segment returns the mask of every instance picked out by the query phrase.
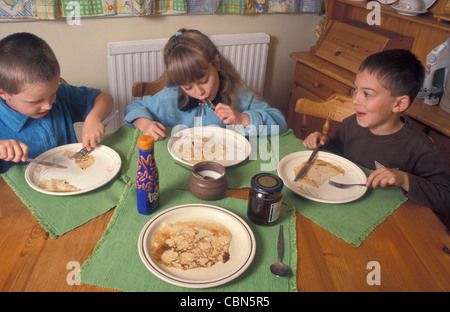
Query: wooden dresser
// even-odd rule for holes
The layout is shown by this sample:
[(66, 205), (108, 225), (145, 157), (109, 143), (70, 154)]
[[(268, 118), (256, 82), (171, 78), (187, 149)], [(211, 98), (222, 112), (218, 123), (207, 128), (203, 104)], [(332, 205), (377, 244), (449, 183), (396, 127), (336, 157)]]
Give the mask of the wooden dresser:
[[(317, 43), (310, 51), (294, 52), (290, 55), (296, 62), (288, 116), (288, 127), (293, 129), (296, 135), (302, 139), (312, 131), (320, 129), (320, 124), (316, 120), (309, 121), (306, 128), (300, 129), (302, 116), (294, 112), (296, 101), (300, 98), (308, 98), (314, 100), (323, 100), (336, 93), (344, 95), (351, 95), (357, 67), (365, 57), (364, 53), (377, 52), (368, 50), (352, 56), (356, 59), (354, 64), (349, 64), (350, 56), (341, 55), (341, 51), (323, 51), (329, 28), (335, 23), (348, 22), (364, 23), (366, 27), (358, 35), (365, 36), (372, 41), (376, 41), (372, 35), (367, 32), (368, 27), (376, 27), (378, 33), (386, 32), (385, 36), (389, 41), (387, 45), (393, 42), (393, 47), (408, 48), (418, 56), (422, 63), (426, 65), (426, 57), (430, 51), (450, 37), (450, 24), (444, 21), (438, 22), (436, 18), (430, 13), (417, 16), (406, 16), (398, 14), (389, 5), (382, 5), (381, 20), (380, 25), (368, 26), (365, 19), (370, 10), (366, 9), (367, 2), (363, 1), (355, 2), (344, 0), (325, 0), (326, 10), (326, 26), (322, 36), (318, 39)], [(420, 99), (416, 99), (407, 112), (413, 123), (428, 134), (433, 140), (450, 167), (450, 115), (437, 106), (428, 106)], [(338, 125), (332, 123), (330, 133), (332, 134)], [(401, 37), (399, 41), (395, 34)], [(323, 50), (319, 53), (317, 52), (319, 48)], [(347, 34), (348, 39), (353, 36)], [(349, 46), (354, 47), (350, 42)]]

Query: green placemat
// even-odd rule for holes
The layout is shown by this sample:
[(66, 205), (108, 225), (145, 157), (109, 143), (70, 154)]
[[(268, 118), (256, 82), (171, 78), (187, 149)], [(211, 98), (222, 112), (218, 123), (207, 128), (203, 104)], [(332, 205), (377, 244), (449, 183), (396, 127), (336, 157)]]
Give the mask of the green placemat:
[[(156, 213), (181, 204), (194, 203), (209, 204), (225, 208), (235, 213), (248, 223), (254, 233), (256, 242), (256, 253), (253, 263), (240, 277), (225, 285), (207, 289), (201, 289), (201, 291), (296, 291), (296, 273), (297, 263), (295, 221), (295, 211), (285, 206), (282, 210), (279, 221), (276, 226), (264, 227), (258, 226), (249, 221), (246, 215), (247, 205), (247, 200), (227, 198), (212, 202), (207, 202), (196, 198), (186, 190), (188, 186), (189, 172), (173, 164), (173, 160), (167, 150), (167, 140), (155, 142), (155, 156), (160, 176), (160, 208)], [(83, 283), (126, 291), (196, 291), (194, 290), (175, 286), (157, 278), (145, 267), (140, 258), (137, 247), (140, 231), (152, 216), (141, 215), (137, 212), (134, 181), (130, 179), (117, 207), (106, 232), (97, 246), (92, 256), (83, 264), (80, 276)], [(227, 168), (228, 183), (230, 188), (248, 187), (255, 168), (259, 168), (261, 162), (257, 160), (248, 160), (238, 165)], [(278, 224), (284, 224), (285, 251), (283, 261), (291, 267), (291, 275), (287, 278), (278, 278), (269, 271), (270, 264), (275, 262), (277, 258)], [(130, 177), (135, 175), (137, 159), (137, 150), (134, 146), (134, 152), (130, 153), (129, 164), (127, 173)], [(139, 135), (137, 130), (134, 140)]]
[[(53, 239), (66, 233), (113, 208), (117, 204), (125, 186), (125, 182), (121, 180), (121, 172), (111, 181), (99, 189), (83, 194), (71, 196), (54, 196), (41, 193), (31, 188), (27, 183), (24, 176), (27, 165), (18, 166), (18, 165), (9, 169), (6, 173), (2, 174), (4, 179), (22, 201), (26, 205)], [(123, 168), (131, 144), (130, 140), (122, 139), (125, 137), (133, 136), (134, 130), (127, 127), (123, 127), (103, 140), (102, 144), (110, 147), (120, 154)]]
[[(314, 222), (323, 228), (357, 247), (364, 241), (374, 229), (384, 221), (402, 204), (407, 200), (400, 189), (390, 188), (369, 189), (364, 196), (353, 202), (342, 204), (326, 204), (317, 202), (301, 197), (287, 188), (283, 189), (283, 202), (287, 204), (298, 212)], [(280, 136), (280, 159), (288, 154), (304, 150), (308, 150), (302, 145), (302, 140), (295, 138), (291, 129), (288, 132)], [(360, 167), (368, 176), (371, 171), (365, 168)]]
[[(167, 139), (155, 143), (155, 154), (160, 174), (161, 206), (158, 212), (168, 208), (187, 203), (208, 203), (228, 209), (243, 218), (250, 226), (254, 232), (257, 244), (257, 250), (254, 262), (246, 272), (234, 281), (208, 290), (213, 291), (296, 291), (295, 279), (297, 264), (295, 221), (295, 211), (297, 211), (332, 233), (350, 243), (359, 246), (375, 227), (385, 220), (405, 199), (400, 190), (380, 190), (367, 192), (361, 199), (351, 203), (337, 205), (318, 203), (299, 196), (286, 188), (283, 191), (283, 202), (288, 205), (283, 207), (279, 223), (285, 226), (285, 250), (284, 261), (291, 267), (292, 273), (289, 279), (277, 278), (270, 273), (268, 268), (276, 259), (276, 243), (278, 230), (278, 226), (264, 227), (253, 225), (246, 217), (247, 200), (228, 198), (213, 202), (205, 202), (196, 198), (186, 191), (189, 173), (183, 169), (173, 165), (173, 159), (167, 152)], [(157, 278), (146, 269), (138, 254), (137, 243), (141, 229), (151, 217), (137, 214), (134, 184), (134, 178), (137, 161), (137, 150), (135, 144), (130, 151), (124, 178), (128, 182), (106, 232), (97, 246), (93, 254), (83, 265), (81, 271), (81, 279), (84, 283), (126, 291), (193, 291), (172, 285)], [(295, 138), (291, 130), (282, 135), (271, 139), (271, 146), (256, 153), (259, 157), (264, 154), (263, 159), (249, 159), (238, 165), (227, 168), (229, 188), (249, 187), (252, 175), (265, 170), (275, 172), (278, 161), (288, 154), (304, 149), (300, 139)], [(140, 131), (135, 131), (132, 141), (136, 142)], [(260, 148), (259, 144), (251, 148)]]

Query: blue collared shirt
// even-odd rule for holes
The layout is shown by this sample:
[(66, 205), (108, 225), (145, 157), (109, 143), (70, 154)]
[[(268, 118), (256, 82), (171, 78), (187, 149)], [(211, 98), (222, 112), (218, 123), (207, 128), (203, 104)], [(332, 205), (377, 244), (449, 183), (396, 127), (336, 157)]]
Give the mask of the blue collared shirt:
[[(74, 122), (84, 121), (86, 117), (92, 108), (96, 97), (100, 94), (100, 90), (83, 87), (77, 87), (69, 85), (60, 84), (56, 96), (56, 100), (48, 114), (42, 118), (36, 119), (27, 116), (13, 110), (2, 101), (0, 101), (0, 140), (14, 139), (22, 142), (29, 147), (28, 156), (33, 158), (48, 150), (58, 146), (77, 142), (77, 140), (73, 126)], [(6, 172), (10, 167), (17, 163), (0, 160), (0, 173)]]

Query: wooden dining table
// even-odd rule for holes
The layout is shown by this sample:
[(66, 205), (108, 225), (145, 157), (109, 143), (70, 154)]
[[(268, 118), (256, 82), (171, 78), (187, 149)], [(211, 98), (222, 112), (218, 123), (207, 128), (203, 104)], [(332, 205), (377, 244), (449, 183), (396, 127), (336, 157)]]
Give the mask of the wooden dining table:
[[(299, 292), (399, 292), (410, 291), (441, 292), (450, 291), (450, 239), (449, 232), (436, 215), (428, 208), (407, 201), (397, 209), (363, 241), (359, 247), (350, 244), (324, 229), (297, 212), (296, 223), (298, 261), (296, 280)], [(50, 238), (48, 234), (3, 178), (0, 179), (0, 292), (54, 292), (115, 291), (110, 289), (84, 284), (74, 279), (81, 265), (92, 253), (105, 231), (115, 208), (56, 239)], [(248, 198), (248, 189), (228, 190), (227, 195), (244, 199)]]

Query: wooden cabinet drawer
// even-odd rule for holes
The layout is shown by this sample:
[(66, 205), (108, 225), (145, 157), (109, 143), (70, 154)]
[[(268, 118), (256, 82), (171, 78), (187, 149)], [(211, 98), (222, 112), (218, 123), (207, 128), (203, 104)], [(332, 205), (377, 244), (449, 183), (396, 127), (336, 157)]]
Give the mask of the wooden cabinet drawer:
[(303, 85), (300, 85), (296, 83), (295, 82), (292, 91), (291, 98), (295, 99), (295, 101), (299, 99), (300, 98), (305, 98), (310, 99), (315, 101), (319, 101), (323, 100), (323, 98), (318, 96), (314, 93), (310, 92), (309, 90), (305, 89)]
[(305, 89), (312, 93), (321, 99), (326, 99), (335, 93), (346, 95), (350, 95), (351, 89), (350, 87), (313, 69), (298, 62), (297, 61), (295, 72), (294, 81)]

